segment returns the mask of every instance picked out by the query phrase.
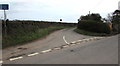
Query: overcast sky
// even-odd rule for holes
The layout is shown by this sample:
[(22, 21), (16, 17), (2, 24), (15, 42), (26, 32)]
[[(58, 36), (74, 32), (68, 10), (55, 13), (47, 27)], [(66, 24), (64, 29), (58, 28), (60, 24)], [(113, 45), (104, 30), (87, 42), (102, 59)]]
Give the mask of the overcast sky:
[[(99, 14), (103, 17), (106, 17), (108, 13), (110, 13), (117, 9), (118, 9), (118, 3), (120, 0), (0, 0), (0, 4), (7, 3), (10, 5), (10, 9), (7, 12), (7, 18), (9, 19), (13, 19), (11, 20), (15, 19), (20, 20), (18, 19), (25, 20), (32, 20), (53, 21), (59, 21), (59, 19), (63, 19), (64, 22), (77, 22), (77, 20), (81, 15), (85, 15), (89, 13), (90, 10), (92, 14), (93, 13), (101, 13)], [(3, 19), (3, 11), (0, 11), (0, 19)]]

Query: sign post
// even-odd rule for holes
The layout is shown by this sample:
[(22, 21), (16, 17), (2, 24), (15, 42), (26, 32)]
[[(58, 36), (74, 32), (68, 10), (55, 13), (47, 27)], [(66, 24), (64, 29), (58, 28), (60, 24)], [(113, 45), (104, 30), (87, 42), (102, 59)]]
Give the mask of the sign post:
[(7, 4), (0, 4), (0, 10), (4, 10), (4, 23), (5, 33), (6, 36), (7, 30), (6, 22), (7, 18), (6, 11), (5, 10), (9, 10), (9, 5)]
[(5, 25), (4, 25), (6, 28), (6, 19), (7, 15), (6, 17), (6, 11), (4, 9), (4, 21)]

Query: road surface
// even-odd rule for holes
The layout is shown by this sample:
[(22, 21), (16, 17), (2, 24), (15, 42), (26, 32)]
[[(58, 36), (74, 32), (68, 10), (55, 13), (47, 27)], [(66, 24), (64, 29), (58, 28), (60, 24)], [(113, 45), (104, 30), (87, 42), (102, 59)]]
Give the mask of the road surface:
[[(4, 64), (118, 64), (118, 36), (104, 37), (105, 38), (95, 39), (96, 40), (92, 39), (97, 37), (81, 35), (74, 32), (74, 28), (67, 28), (69, 29), (65, 29), (58, 31), (57, 31), (51, 34), (47, 37), (43, 39), (37, 40), (33, 42), (29, 43), (25, 45), (19, 46), (14, 47), (14, 50), (13, 47), (3, 50), (3, 58)], [(81, 41), (76, 43), (75, 41)], [(91, 40), (89, 39), (90, 37), (91, 39)], [(98, 36), (97, 38), (99, 38)], [(11, 56), (13, 57), (10, 57)]]

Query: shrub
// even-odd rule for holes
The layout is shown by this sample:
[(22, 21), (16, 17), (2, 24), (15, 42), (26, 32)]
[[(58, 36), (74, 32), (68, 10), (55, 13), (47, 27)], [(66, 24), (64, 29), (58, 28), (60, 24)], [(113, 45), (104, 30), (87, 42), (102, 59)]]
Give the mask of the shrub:
[(92, 32), (103, 33), (107, 33), (108, 35), (111, 31), (109, 26), (108, 25), (108, 24), (102, 22), (98, 22), (91, 20), (82, 20), (78, 22), (78, 29), (81, 29), (86, 30)]

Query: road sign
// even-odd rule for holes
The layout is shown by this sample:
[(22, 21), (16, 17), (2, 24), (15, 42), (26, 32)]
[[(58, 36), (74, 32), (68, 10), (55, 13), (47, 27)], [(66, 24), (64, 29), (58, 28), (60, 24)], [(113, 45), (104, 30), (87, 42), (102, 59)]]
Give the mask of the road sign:
[(0, 4), (0, 10), (9, 10), (9, 5), (7, 4)]
[(7, 35), (6, 32), (7, 34), (7, 29), (6, 22), (7, 16), (5, 10), (9, 10), (9, 5), (7, 4), (0, 4), (0, 10), (4, 10), (4, 23), (5, 31), (5, 35)]

